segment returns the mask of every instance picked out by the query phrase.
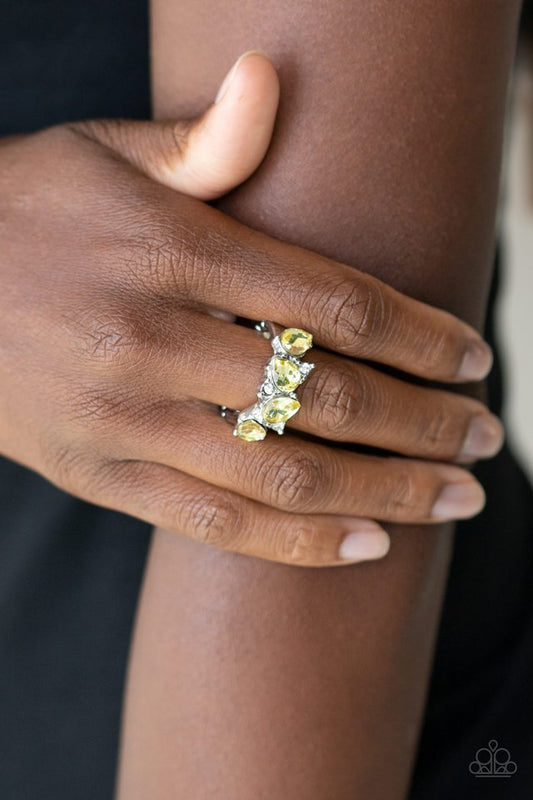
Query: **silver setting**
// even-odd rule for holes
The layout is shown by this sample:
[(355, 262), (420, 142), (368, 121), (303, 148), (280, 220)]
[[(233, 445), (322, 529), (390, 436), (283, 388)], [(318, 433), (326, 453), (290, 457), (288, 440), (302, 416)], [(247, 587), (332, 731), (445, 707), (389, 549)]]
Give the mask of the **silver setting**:
[[(294, 391), (301, 386), (315, 367), (314, 363), (302, 361), (303, 356), (292, 355), (286, 351), (281, 342), (275, 326), (270, 321), (260, 321), (253, 327), (258, 333), (271, 342), (273, 353), (265, 367), (264, 378), (257, 393), (257, 402), (239, 412), (225, 407), (220, 407), (220, 415), (234, 426), (233, 435), (238, 436), (237, 427), (242, 421), (253, 420), (266, 429), (271, 429), (280, 435), (284, 433), (286, 422), (289, 420), (273, 424), (266, 421), (263, 416), (263, 406), (274, 398), (284, 397), (299, 401)], [(298, 386), (293, 391), (287, 391), (277, 385), (274, 365), (277, 358), (282, 358), (294, 366), (299, 373), (300, 379)], [(280, 333), (284, 328), (279, 328)], [(290, 418), (295, 415), (296, 411)]]
[(262, 320), (254, 325), (254, 330), (265, 338), (269, 340), (276, 336), (276, 330), (274, 324), (271, 322)]
[(228, 421), (232, 425), (236, 424), (238, 416), (238, 412), (225, 406), (219, 406), (219, 410), (220, 416)]

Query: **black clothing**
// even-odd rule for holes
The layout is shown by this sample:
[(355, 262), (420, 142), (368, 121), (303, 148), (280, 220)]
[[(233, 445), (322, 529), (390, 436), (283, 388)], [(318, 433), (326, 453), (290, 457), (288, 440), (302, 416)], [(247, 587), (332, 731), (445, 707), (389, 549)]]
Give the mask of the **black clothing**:
[[(149, 528), (139, 521), (72, 499), (26, 469), (0, 458), (0, 799), (18, 800), (112, 800), (122, 686), (131, 626), (148, 544)], [(533, 695), (527, 682), (533, 670), (533, 491), (507, 446), (497, 458), (475, 468), (489, 496), (486, 509), (477, 519), (459, 523), (426, 718), (412, 792), (412, 800), (526, 799), (533, 797)], [(84, 4), (62, 0), (0, 0), (0, 135), (36, 129), (56, 122), (97, 116), (149, 117), (147, 12), (144, 0), (93, 0)], [(475, 778), (468, 769), (478, 750), (494, 739), (509, 750), (518, 770), (510, 777)], [(490, 378), (490, 406), (498, 413), (502, 406), (502, 381), (498, 362)], [(488, 325), (488, 338), (493, 340), (492, 322), (497, 283), (496, 269)]]
[[(425, 719), (410, 800), (531, 800), (533, 796), (533, 692), (531, 685), (533, 668), (533, 488), (507, 445), (496, 458), (476, 465), (474, 472), (487, 493), (487, 505), (478, 518), (457, 522), (455, 542)], [(510, 752), (510, 759), (517, 764), (516, 773), (508, 777), (474, 777), (468, 770), (479, 748), (486, 748), (493, 739)], [(500, 255), (497, 251), (485, 335), (495, 351), (495, 364), (488, 381), (490, 409), (497, 414), (501, 413), (503, 397), (501, 364), (494, 336), (494, 307), (499, 283)]]
[[(140, 521), (86, 504), (57, 490), (40, 477), (0, 457), (0, 800), (112, 800), (122, 687), (133, 616), (149, 540), (149, 527)], [(59, 0), (0, 0), (0, 135), (33, 130), (68, 120), (107, 116), (148, 118), (150, 114), (148, 68), (148, 10), (144, 0), (92, 0), (82, 3)]]

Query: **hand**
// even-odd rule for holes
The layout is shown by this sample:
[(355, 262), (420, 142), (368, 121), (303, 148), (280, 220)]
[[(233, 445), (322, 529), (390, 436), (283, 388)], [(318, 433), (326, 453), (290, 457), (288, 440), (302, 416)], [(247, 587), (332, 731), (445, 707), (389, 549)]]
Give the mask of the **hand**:
[[(70, 493), (219, 546), (287, 563), (329, 565), (378, 557), (387, 552), (388, 534), (372, 519), (418, 524), (473, 515), (484, 505), (482, 488), (464, 468), (434, 461), (491, 456), (501, 445), (501, 425), (478, 401), (440, 390), (418, 387), (386, 375), (354, 358), (387, 364), (424, 378), (450, 382), (480, 379), (490, 370), (490, 351), (474, 330), (449, 314), (410, 299), (361, 272), (250, 230), (201, 201), (219, 196), (249, 176), (262, 160), (270, 140), (280, 90), (274, 68), (258, 53), (241, 60), (221, 98), (194, 122), (169, 123), (98, 121), (62, 126), (4, 142), (0, 148), (1, 269), (3, 290), (0, 302), (0, 449), (6, 455), (36, 470)], [(311, 330), (320, 349), (312, 350), (316, 368), (300, 391), (302, 409), (292, 428), (326, 439), (369, 444), (415, 458), (369, 456), (310, 441), (289, 432), (281, 439), (271, 434), (259, 445), (236, 440), (213, 404), (242, 408), (253, 401), (271, 347), (254, 332), (208, 313), (212, 308), (251, 319), (266, 319)]]

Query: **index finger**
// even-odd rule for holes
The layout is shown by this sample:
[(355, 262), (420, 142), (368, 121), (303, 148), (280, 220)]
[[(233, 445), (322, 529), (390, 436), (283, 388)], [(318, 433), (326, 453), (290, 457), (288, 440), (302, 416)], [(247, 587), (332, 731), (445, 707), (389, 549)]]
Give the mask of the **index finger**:
[[(404, 295), (378, 279), (348, 265), (339, 263), (295, 245), (287, 244), (246, 227), (215, 209), (203, 205), (194, 210), (195, 228), (188, 227), (184, 241), (175, 242), (179, 260), (170, 267), (171, 281), (185, 282), (188, 296), (195, 300), (248, 319), (270, 319), (285, 327), (302, 328), (312, 333), (316, 344), (339, 353), (383, 363), (424, 378), (447, 382), (461, 382), (484, 379), (492, 366), (492, 351), (476, 330), (450, 313)], [(185, 203), (201, 204), (189, 198), (180, 198)]]

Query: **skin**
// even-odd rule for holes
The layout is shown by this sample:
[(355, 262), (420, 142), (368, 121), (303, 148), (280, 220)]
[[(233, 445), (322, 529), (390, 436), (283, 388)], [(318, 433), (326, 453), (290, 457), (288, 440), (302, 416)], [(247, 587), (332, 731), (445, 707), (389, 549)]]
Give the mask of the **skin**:
[[(493, 255), (495, 217), (506, 90), (515, 46), (519, 2), (464, 0), (359, 3), (346, 0), (319, 6), (292, 0), (267, 11), (252, 1), (228, 0), (223, 9), (206, 0), (154, 0), (153, 11), (154, 109), (159, 118), (196, 114), (212, 94), (220, 69), (248, 47), (257, 45), (268, 51), (279, 71), (283, 94), (272, 147), (257, 174), (218, 206), (260, 230), (351, 264), (418, 298), (450, 310), (481, 329)], [(257, 798), (398, 800), (406, 795), (416, 746), (451, 545), (451, 525), (442, 525), (432, 531), (412, 525), (386, 526), (393, 538), (390, 553), (378, 563), (310, 571), (210, 549), (160, 530), (155, 534), (144, 586), (130, 665), (118, 793), (119, 800), (143, 798)], [(345, 503), (351, 493), (343, 483)]]
[[(368, 275), (247, 228), (200, 200), (218, 197), (255, 170), (269, 145), (279, 94), (276, 72), (264, 57), (253, 57), (236, 84), (195, 122), (139, 123), (100, 120), (65, 126), (5, 141), (0, 148), (0, 186), (3, 224), (1, 270), (2, 274), (0, 448), (6, 455), (38, 471), (70, 493), (212, 544), (273, 560), (319, 566), (382, 556), (390, 544), (386, 532), (373, 519), (421, 521), (472, 515), (483, 505), (483, 490), (463, 468), (428, 460), (460, 458), (470, 422), (477, 419), (488, 432), (481, 447), (487, 456), (501, 445), (501, 426), (480, 403), (442, 391), (417, 388), (348, 360), (355, 353), (411, 372), (452, 382), (488, 371), (491, 352), (472, 328), (450, 315), (402, 295)], [(318, 367), (301, 392), (305, 410), (297, 419), (298, 429), (330, 439), (366, 442), (418, 457), (410, 461), (334, 451), (323, 443), (272, 435), (259, 446), (235, 441), (213, 404), (235, 405), (244, 397), (253, 399), (270, 346), (254, 332), (213, 315), (214, 306), (226, 314), (298, 324), (316, 333)], [(346, 413), (355, 404), (357, 387), (366, 387), (357, 422), (346, 424), (343, 416), (325, 418), (312, 396), (326, 378), (332, 404), (339, 394), (346, 395)], [(454, 507), (433, 506), (449, 485), (460, 495)], [(338, 552), (345, 535), (356, 533), (362, 546), (357, 552)], [(275, 288), (262, 290), (265, 261), (274, 282), (287, 288), (282, 300)], [(443, 430), (428, 444), (422, 433), (438, 418)], [(245, 102), (241, 102), (240, 80), (249, 87)]]

